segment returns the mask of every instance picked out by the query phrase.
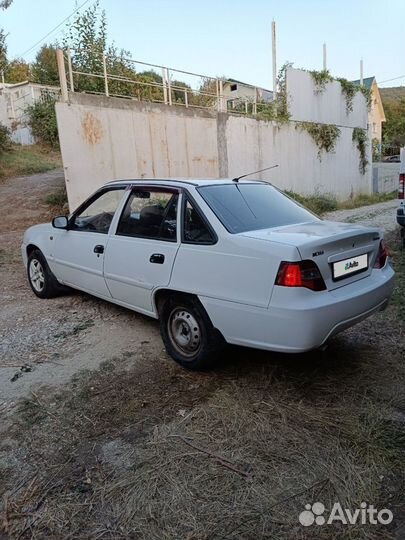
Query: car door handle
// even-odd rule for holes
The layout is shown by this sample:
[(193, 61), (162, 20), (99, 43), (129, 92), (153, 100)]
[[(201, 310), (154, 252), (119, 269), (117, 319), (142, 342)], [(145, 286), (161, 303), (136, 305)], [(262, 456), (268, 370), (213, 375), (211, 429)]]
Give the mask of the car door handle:
[(165, 257), (163, 254), (154, 253), (156, 254), (152, 254), (149, 260), (151, 263), (162, 264), (164, 263)]
[(99, 254), (103, 254), (104, 252), (104, 246), (102, 245), (96, 245), (94, 248), (94, 253)]

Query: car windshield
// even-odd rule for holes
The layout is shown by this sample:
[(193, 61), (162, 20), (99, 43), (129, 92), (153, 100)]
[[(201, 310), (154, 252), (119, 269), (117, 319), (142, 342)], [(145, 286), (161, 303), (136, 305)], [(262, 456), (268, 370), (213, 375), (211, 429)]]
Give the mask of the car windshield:
[(250, 184), (235, 183), (209, 186), (201, 186), (198, 190), (201, 195), (209, 206), (229, 232), (238, 233), (318, 220), (316, 216), (296, 203), (269, 184), (249, 183)]

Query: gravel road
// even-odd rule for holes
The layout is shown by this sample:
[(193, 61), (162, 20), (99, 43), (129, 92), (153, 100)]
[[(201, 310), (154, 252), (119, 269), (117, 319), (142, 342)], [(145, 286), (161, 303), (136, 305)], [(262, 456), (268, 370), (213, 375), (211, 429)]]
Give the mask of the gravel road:
[(342, 221), (355, 223), (359, 223), (365, 225), (378, 226), (382, 228), (387, 232), (393, 231), (397, 228), (396, 217), (396, 211), (398, 204), (397, 199), (385, 202), (349, 210), (340, 210), (329, 213), (324, 216), (326, 219), (334, 221)]

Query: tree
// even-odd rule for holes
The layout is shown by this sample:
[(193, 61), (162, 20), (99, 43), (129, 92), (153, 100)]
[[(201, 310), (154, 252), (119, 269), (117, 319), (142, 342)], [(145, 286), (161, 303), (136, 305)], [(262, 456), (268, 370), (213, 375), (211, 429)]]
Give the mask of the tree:
[(17, 83), (29, 80), (30, 75), (29, 70), (29, 64), (22, 59), (15, 59), (7, 64), (5, 71), (5, 80), (9, 83)]
[(7, 52), (6, 35), (3, 29), (1, 27), (0, 29), (0, 74), (5, 71), (7, 64)]
[[(88, 73), (102, 75), (103, 71), (103, 65), (102, 56), (106, 52), (107, 44), (107, 27), (105, 10), (100, 9), (99, 0), (82, 13), (77, 13), (73, 22), (68, 24), (67, 31), (67, 35), (63, 42), (64, 47), (72, 49), (73, 53), (73, 70)], [(98, 92), (104, 92), (104, 83), (103, 78), (75, 75), (75, 87), (79, 90)]]
[(173, 99), (175, 103), (186, 104), (186, 99), (185, 95), (187, 91), (187, 100), (194, 95), (191, 88), (189, 85), (182, 81), (177, 80), (173, 80), (171, 83), (172, 91), (173, 95)]
[(384, 105), (385, 111), (386, 121), (383, 125), (383, 141), (386, 145), (397, 146), (405, 146), (405, 99), (403, 96), (400, 100), (393, 102), (387, 103)]
[(12, 4), (13, 0), (0, 0), (0, 8), (4, 10), (6, 9)]
[(28, 117), (28, 123), (36, 140), (55, 148), (59, 148), (59, 142), (57, 125), (55, 107), (55, 99), (51, 98), (43, 97), (27, 108), (26, 112)]
[(57, 44), (53, 45), (44, 44), (38, 52), (35, 60), (31, 67), (31, 78), (32, 82), (41, 84), (54, 85), (59, 86), (59, 80), (56, 54)]
[(111, 76), (108, 81), (110, 95), (118, 95), (131, 97), (145, 94), (145, 87), (121, 79), (137, 80), (137, 75), (130, 59), (130, 52), (123, 49), (118, 49), (114, 43), (108, 45), (107, 38), (107, 24), (105, 10), (100, 9), (99, 0), (82, 13), (77, 14), (73, 22), (68, 25), (68, 31), (63, 44), (72, 50), (72, 65), (74, 70), (94, 75), (75, 75), (74, 80), (75, 90), (105, 93), (103, 54), (105, 57), (107, 73)]
[(193, 105), (202, 107), (213, 108), (217, 106), (217, 84), (216, 80), (209, 78), (202, 78), (199, 88), (198, 93), (195, 93), (190, 97), (189, 102)]

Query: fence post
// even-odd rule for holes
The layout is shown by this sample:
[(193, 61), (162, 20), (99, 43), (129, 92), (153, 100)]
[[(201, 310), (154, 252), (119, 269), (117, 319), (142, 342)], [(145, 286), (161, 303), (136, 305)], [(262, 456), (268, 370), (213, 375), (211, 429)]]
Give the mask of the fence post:
[(70, 48), (67, 48), (68, 69), (69, 76), (70, 90), (72, 92), (74, 92), (74, 87), (73, 74), (72, 67), (71, 52)]
[(221, 78), (219, 81), (219, 97), (220, 109), (219, 107), (220, 112), (225, 112), (224, 109), (223, 89), (223, 82)]
[(165, 68), (162, 68), (162, 78), (163, 90), (164, 102), (167, 106), (168, 102), (167, 89), (166, 77), (166, 73)]
[(188, 93), (186, 88), (185, 90), (185, 105), (187, 109), (188, 106)]
[(102, 55), (103, 69), (105, 88), (105, 94), (108, 98), (109, 96), (108, 81), (108, 77), (106, 63), (106, 57), (104, 53)]
[(59, 76), (61, 92), (61, 98), (62, 102), (68, 102), (68, 92), (66, 76), (66, 72), (65, 68), (63, 50), (58, 48), (56, 52), (57, 58), (58, 74)]
[(254, 115), (257, 115), (257, 104), (258, 90), (259, 89), (255, 88), (255, 93), (253, 105), (253, 111), (252, 111)]
[(11, 91), (9, 94), (10, 102), (10, 106), (13, 120), (16, 120), (16, 116), (15, 112), (14, 103), (13, 93)]
[(166, 69), (167, 78), (168, 96), (168, 103), (171, 107), (172, 103), (172, 98), (171, 85), (169, 69), (167, 67)]

